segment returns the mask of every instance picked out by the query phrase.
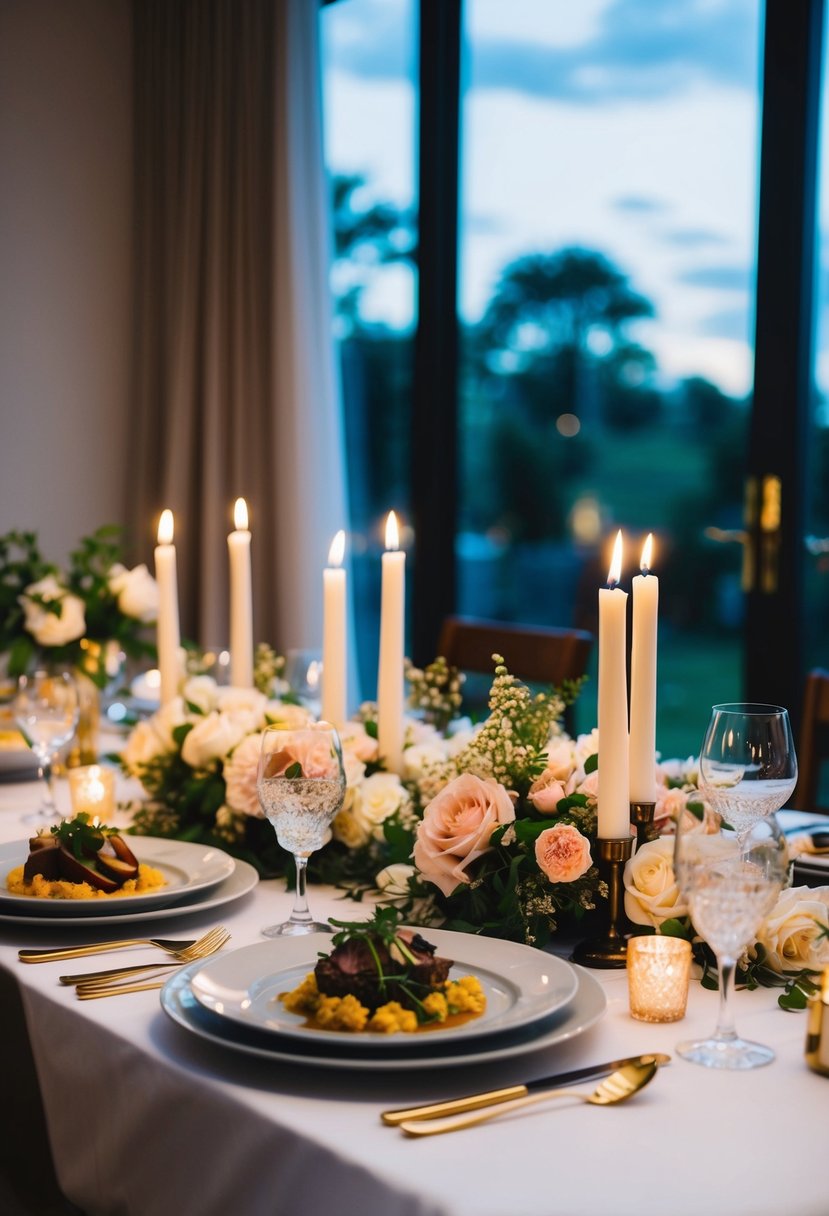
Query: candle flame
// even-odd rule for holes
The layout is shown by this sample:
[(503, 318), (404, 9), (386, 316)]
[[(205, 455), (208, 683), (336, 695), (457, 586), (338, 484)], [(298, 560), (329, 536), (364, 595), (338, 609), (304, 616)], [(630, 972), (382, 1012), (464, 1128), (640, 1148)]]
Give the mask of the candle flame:
[(247, 531), (249, 527), (248, 511), (246, 502), (243, 497), (239, 497), (235, 502), (234, 509), (234, 525), (236, 530)]
[(158, 526), (157, 539), (159, 545), (172, 544), (174, 536), (174, 524), (173, 513), (169, 508), (162, 511)]
[(618, 585), (621, 578), (622, 556), (622, 552), (623, 544), (621, 528), (617, 534), (614, 545), (612, 558), (608, 574), (607, 585), (612, 588)]
[(341, 529), (336, 534), (332, 541), (329, 551), (328, 560), (329, 567), (341, 567), (343, 563), (345, 547), (345, 531)]
[(640, 568), (643, 574), (648, 574), (652, 566), (653, 534), (649, 533), (644, 543), (641, 556), (640, 564)]
[(392, 509), (387, 518), (385, 537), (385, 546), (387, 550), (399, 550), (399, 530), (396, 515)]

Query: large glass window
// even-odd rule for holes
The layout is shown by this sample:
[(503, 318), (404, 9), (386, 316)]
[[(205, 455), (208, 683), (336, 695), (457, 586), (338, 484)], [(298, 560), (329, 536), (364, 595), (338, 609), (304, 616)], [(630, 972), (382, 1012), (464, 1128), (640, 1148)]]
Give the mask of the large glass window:
[(380, 595), (379, 583), (385, 516), (391, 508), (400, 515), (406, 544), (409, 512), (409, 441), (414, 327), (416, 323), (416, 284), (413, 255), (416, 241), (417, 13), (416, 0), (339, 0), (321, 10), (325, 153), (331, 184), (335, 245), (332, 281), (341, 364), (350, 509), (350, 543), (358, 657), (363, 695), (375, 695)]
[[(693, 749), (713, 702), (740, 696), (741, 528), (745, 441), (752, 383), (761, 5), (732, 0), (677, 4), (672, 0), (593, 0), (575, 5), (566, 0), (465, 0), (460, 312), (463, 332), (461, 403), (462, 489), (458, 550), (460, 610), (471, 615), (595, 629), (596, 590), (605, 579), (613, 531), (621, 525), (627, 535), (626, 579), (633, 575), (645, 533), (654, 531), (661, 594), (658, 746), (669, 755)], [(585, 695), (582, 726), (593, 725), (596, 692)]]

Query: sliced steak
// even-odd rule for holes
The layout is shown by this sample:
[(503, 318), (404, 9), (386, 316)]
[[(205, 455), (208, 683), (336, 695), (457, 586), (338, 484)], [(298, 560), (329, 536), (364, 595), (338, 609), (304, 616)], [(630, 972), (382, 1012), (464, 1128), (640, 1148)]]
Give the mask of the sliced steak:
[(379, 938), (373, 941), (377, 959), (365, 941), (352, 939), (335, 948), (330, 955), (318, 961), (314, 970), (319, 991), (325, 995), (343, 997), (350, 994), (371, 1010), (389, 1001), (398, 1001), (408, 1008), (414, 1004), (405, 991), (392, 979), (381, 985), (377, 964), (379, 959), (384, 976), (405, 976), (408, 983), (415, 987), (418, 996), (425, 996), (429, 990), (441, 987), (448, 977), (453, 961), (435, 956), (436, 948), (419, 934), (403, 930), (399, 935), (405, 942), (416, 961), (414, 965), (407, 960), (402, 962), (392, 958), (386, 946)]

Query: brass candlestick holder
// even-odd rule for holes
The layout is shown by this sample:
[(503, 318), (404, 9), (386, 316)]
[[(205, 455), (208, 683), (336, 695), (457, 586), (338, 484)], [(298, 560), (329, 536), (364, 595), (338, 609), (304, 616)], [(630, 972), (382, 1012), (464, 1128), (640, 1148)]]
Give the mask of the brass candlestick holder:
[(623, 868), (632, 853), (633, 836), (619, 839), (598, 839), (596, 843), (597, 863), (601, 878), (606, 880), (608, 887), (608, 922), (606, 932), (598, 937), (582, 941), (575, 948), (573, 954), (574, 961), (588, 967), (608, 969), (625, 967), (626, 963), (626, 940), (621, 931), (623, 920)]
[(636, 831), (636, 842), (637, 850), (644, 844), (654, 839), (656, 835), (653, 825), (655, 810), (655, 802), (631, 801), (630, 806), (630, 820)]

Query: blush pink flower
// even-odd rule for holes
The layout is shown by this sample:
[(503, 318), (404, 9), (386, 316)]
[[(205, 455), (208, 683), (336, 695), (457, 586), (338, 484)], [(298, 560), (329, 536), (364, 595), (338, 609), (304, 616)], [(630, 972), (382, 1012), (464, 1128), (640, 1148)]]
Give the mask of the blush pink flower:
[(590, 867), (592, 863), (589, 841), (572, 825), (559, 824), (543, 831), (536, 840), (535, 849), (536, 860), (540, 868), (552, 883), (570, 883), (581, 877)]
[(547, 768), (535, 779), (530, 788), (528, 795), (529, 800), (540, 814), (551, 815), (556, 813), (559, 801), (566, 796), (564, 787), (555, 769)]
[(284, 775), (287, 769), (297, 762), (301, 768), (301, 775), (306, 778), (333, 778), (339, 775), (339, 763), (332, 750), (329, 738), (325, 733), (312, 728), (307, 730), (298, 730), (285, 735), (280, 749), (272, 751), (268, 759), (266, 776), (271, 777), (279, 777)]
[(245, 737), (234, 750), (230, 758), (224, 765), (224, 775), (226, 786), (226, 804), (235, 811), (254, 817), (264, 817), (257, 794), (257, 776), (262, 736), (260, 732)]
[(483, 779), (468, 773), (456, 778), (441, 790), (425, 808), (423, 819), (418, 826), (413, 860), (425, 878), (435, 884), (446, 897), (461, 883), (469, 883), (468, 867), (489, 850), (490, 838), (497, 827), (514, 821), (515, 815), (512, 798), (506, 789), (492, 778)]

